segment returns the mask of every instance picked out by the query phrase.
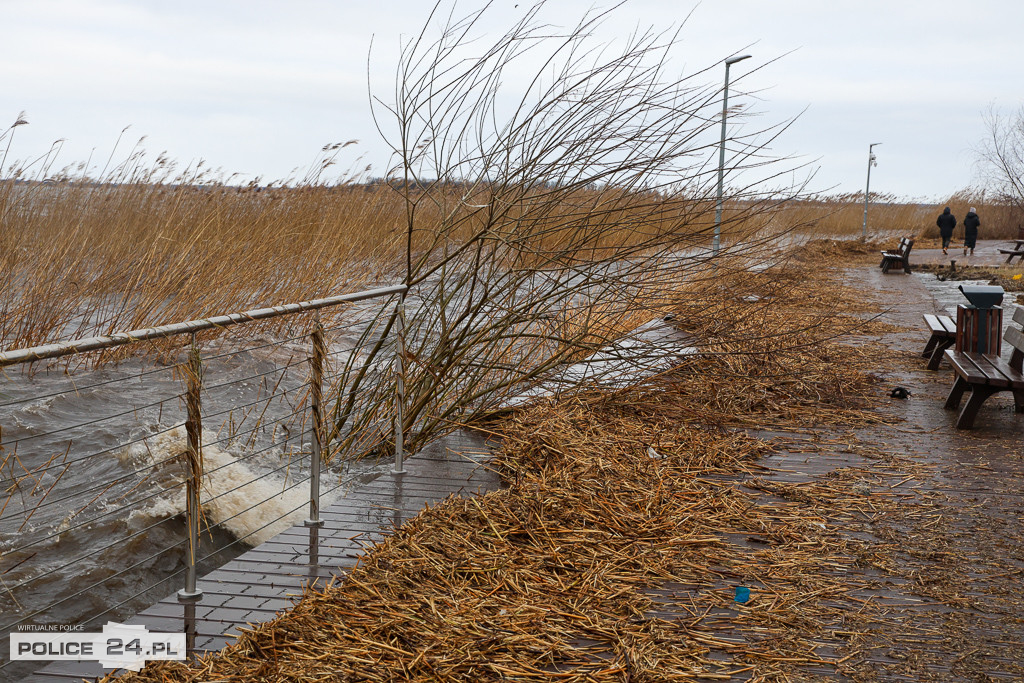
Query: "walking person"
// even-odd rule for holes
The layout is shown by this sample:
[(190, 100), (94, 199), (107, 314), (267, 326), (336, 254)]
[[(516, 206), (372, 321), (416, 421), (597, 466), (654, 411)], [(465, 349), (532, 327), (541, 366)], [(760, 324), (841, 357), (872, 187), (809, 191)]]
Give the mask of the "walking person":
[(948, 255), (948, 248), (955, 228), (957, 223), (955, 216), (951, 212), (950, 208), (947, 206), (937, 220), (936, 223), (939, 228), (942, 241), (942, 253)]
[(974, 207), (971, 207), (964, 219), (963, 223), (965, 231), (964, 244), (964, 256), (970, 251), (973, 256), (980, 225), (980, 220)]

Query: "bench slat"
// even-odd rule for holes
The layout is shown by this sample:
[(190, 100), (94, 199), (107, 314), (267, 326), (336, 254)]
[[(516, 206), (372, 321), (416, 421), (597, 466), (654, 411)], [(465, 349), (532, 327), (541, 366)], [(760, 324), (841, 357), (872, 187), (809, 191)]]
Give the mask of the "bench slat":
[(976, 365), (979, 371), (985, 375), (987, 385), (995, 387), (1010, 387), (1014, 382), (999, 368), (1001, 361), (998, 357), (974, 353), (966, 353), (967, 358)]
[(1024, 374), (1015, 369), (1000, 357), (994, 356), (984, 356), (985, 361), (990, 365), (993, 371), (997, 372), (1006, 379), (1008, 388), (1016, 390), (1024, 388)]
[(1012, 318), (1013, 322), (1024, 325), (1024, 306), (1017, 306), (1015, 310)]
[(958, 375), (962, 376), (966, 381), (972, 384), (987, 384), (987, 376), (979, 370), (975, 364), (969, 360), (965, 354), (957, 354), (954, 349), (946, 349), (945, 355)]
[(1011, 389), (1017, 390), (1024, 389), (1024, 373), (1021, 372), (1014, 368), (1001, 358), (999, 358), (997, 367), (1000, 372), (1006, 376), (1009, 381)]
[(984, 355), (973, 352), (965, 352), (960, 355), (966, 357), (967, 361), (974, 364), (977, 369), (985, 378), (984, 384), (994, 386), (1004, 386), (1008, 383), (1003, 375), (994, 370)]
[(948, 316), (941, 316), (930, 314), (924, 314), (924, 319), (932, 334), (944, 337), (949, 336), (955, 336), (956, 332), (956, 323)]
[(1019, 328), (1012, 326), (1008, 326), (1004, 333), (1003, 339), (1014, 348), (1019, 350), (1024, 351), (1024, 333)]

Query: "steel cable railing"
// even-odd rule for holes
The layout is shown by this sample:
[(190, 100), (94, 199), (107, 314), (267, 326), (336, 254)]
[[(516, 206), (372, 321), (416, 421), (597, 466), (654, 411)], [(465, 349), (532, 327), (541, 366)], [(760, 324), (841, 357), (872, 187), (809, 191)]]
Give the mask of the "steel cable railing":
[[(95, 588), (112, 579), (126, 576), (134, 570), (145, 566), (150, 562), (184, 544), (184, 540), (164, 547), (121, 570), (42, 607), (16, 621), (1, 627), (8, 631), (49, 610), (56, 606), (88, 594)], [(277, 516), (266, 521), (261, 525), (221, 546), (216, 547), (198, 560), (200, 564), (223, 553), (228, 549), (244, 544), (250, 538), (299, 511), (304, 503), (285, 510)], [(152, 593), (156, 588), (175, 579), (188, 569), (183, 568), (146, 585), (141, 589), (88, 619), (86, 625), (95, 623), (101, 618), (111, 613), (118, 614), (118, 610), (144, 595)], [(257, 507), (288, 491), (293, 490), (306, 483), (309, 479), (298, 481), (255, 503), (253, 507)], [(133, 534), (129, 538), (139, 537), (148, 531), (170, 520), (162, 519)], [(220, 521), (217, 525), (222, 525), (248, 512), (250, 507)], [(323, 491), (324, 496), (329, 496), (339, 489), (344, 488), (345, 484), (340, 484)], [(10, 662), (0, 663), (0, 669), (6, 667)]]
[[(51, 388), (21, 396), (0, 389), (0, 484), (0, 534), (11, 534), (0, 547), (0, 579), (7, 578), (0, 593), (0, 612), (18, 619), (1, 627), (6, 631), (36, 619), (53, 620), (73, 613), (90, 591), (121, 593), (102, 613), (88, 616), (89, 624), (184, 576), (178, 599), (185, 604), (203, 599), (196, 585), (196, 566), (213, 558), (226, 558), (309, 505), (308, 527), (318, 527), (320, 499), (347, 484), (320, 488), (327, 434), (322, 407), (325, 364), (346, 369), (338, 375), (348, 377), (361, 344), (344, 341), (345, 348), (327, 348), (324, 329), (316, 316), (310, 333), (202, 356), (195, 334), (258, 320), (405, 293), (404, 285), (206, 319), (0, 353), (0, 368), (187, 334), (191, 337), (187, 360), (78, 385)], [(41, 605), (33, 587), (70, 578), (77, 568), (96, 577)], [(107, 446), (118, 430), (143, 418), (157, 429)], [(182, 384), (186, 389), (152, 400), (141, 395), (154, 379)], [(185, 567), (158, 571), (145, 578), (134, 575), (183, 551)], [(232, 539), (199, 556), (200, 520), (203, 533)], [(128, 559), (109, 575), (111, 553), (132, 546)], [(310, 352), (287, 347), (284, 353), (254, 353), (301, 341), (310, 341)], [(59, 398), (59, 412), (46, 403), (36, 412), (20, 408)], [(97, 417), (89, 417), (90, 400), (109, 408)], [(355, 334), (365, 343), (367, 325), (358, 324)], [(353, 332), (353, 325), (336, 325), (330, 331)], [(22, 609), (16, 596), (33, 594)], [(138, 512), (157, 516), (139, 524)], [(203, 423), (215, 422), (214, 431), (205, 433)], [(170, 427), (164, 421), (165, 413), (177, 418)], [(5, 420), (14, 420), (17, 429), (5, 429)], [(212, 382), (206, 375), (212, 371), (222, 376)], [(17, 379), (0, 372), (17, 389)], [(401, 454), (396, 452), (396, 470), (401, 470)], [(244, 499), (241, 508), (233, 501), (241, 493)], [(24, 432), (50, 426), (39, 434)], [(296, 495), (308, 485), (309, 496)], [(310, 372), (295, 375), (301, 365)], [(26, 373), (26, 386), (35, 378)], [(224, 360), (245, 355), (237, 362)]]
[(231, 357), (245, 353), (249, 353), (260, 350), (277, 347), (283, 344), (306, 339), (306, 334), (296, 336), (283, 338), (255, 346), (248, 346), (244, 348), (225, 351), (218, 354), (210, 354), (203, 357), (207, 361), (218, 360), (224, 358)]
[(86, 391), (115, 383), (131, 380), (140, 379), (147, 376), (168, 372), (178, 369), (178, 365), (171, 365), (166, 367), (143, 371), (127, 377), (118, 377), (82, 386), (74, 385), (70, 388), (47, 394), (34, 395), (16, 400), (0, 403), (0, 409), (24, 403), (43, 400), (60, 396), (67, 394), (80, 394)]
[[(92, 492), (110, 489), (112, 485), (125, 482), (141, 472), (150, 470), (159, 466), (178, 459), (178, 455), (172, 455), (167, 458), (160, 460), (122, 476), (90, 488), (76, 490), (64, 497), (40, 502), (32, 506), (33, 512), (66, 502), (71, 499), (80, 498)], [(79, 466), (82, 462), (100, 456), (126, 450), (134, 445), (148, 442), (158, 435), (172, 431), (182, 425), (177, 425), (143, 437), (103, 450), (75, 458), (74, 460), (32, 469), (28, 474), (37, 477), (53, 469), (65, 469), (72, 466)], [(235, 410), (263, 403), (297, 390), (297, 387), (231, 408)], [(234, 432), (231, 436), (205, 444), (211, 446), (227, 442), (241, 435), (257, 431), (260, 425), (249, 430)], [(102, 419), (82, 423), (60, 430), (52, 430), (49, 434), (95, 424), (103, 420)], [(288, 413), (275, 422), (281, 422), (302, 413), (301, 408)], [(203, 419), (229, 413), (231, 409), (208, 415), (203, 415)], [(14, 444), (44, 435), (35, 435), (7, 443)], [(263, 376), (270, 373), (261, 373), (245, 379)], [(114, 416), (128, 414), (132, 411), (125, 411)], [(304, 361), (286, 367), (304, 364)], [(230, 383), (224, 383), (216, 386), (224, 386)]]
[[(125, 507), (149, 501), (167, 492), (180, 487), (185, 482), (179, 482), (171, 486), (160, 489), (141, 498), (133, 499), (123, 504), (122, 508), (108, 511), (68, 527), (64, 527), (22, 545), (5, 550), (9, 554), (15, 554), (42, 542), (84, 527), (123, 511)], [(81, 490), (63, 498), (47, 501), (33, 507), (33, 511), (49, 506), (55, 505), (74, 498), (78, 498), (98, 490), (109, 489), (111, 483), (121, 483), (142, 472), (151, 469), (155, 466), (177, 460), (178, 456), (174, 455), (156, 463), (155, 465), (136, 470), (122, 477), (90, 489)], [(204, 474), (208, 476), (226, 468), (255, 459), (260, 455), (278, 446), (287, 445), (287, 441), (273, 442), (266, 446), (212, 469), (205, 469)], [(234, 436), (205, 443), (205, 447), (215, 446), (219, 444), (225, 444), (238, 437)], [(286, 467), (292, 466), (294, 462), (289, 462), (271, 471), (276, 472)], [(248, 483), (243, 483), (228, 492), (244, 487)], [(302, 411), (295, 411), (289, 417), (298, 414)], [(159, 433), (177, 429), (181, 425)], [(249, 431), (254, 431), (261, 428), (258, 426)], [(308, 432), (302, 432), (299, 436), (305, 436)], [(216, 496), (207, 500), (208, 502), (214, 500)]]
[(82, 596), (88, 595), (90, 591), (110, 579), (124, 576), (132, 570), (142, 566), (167, 552), (187, 543), (189, 539), (183, 539), (176, 543), (160, 550), (106, 577), (101, 581), (93, 583), (73, 593), (43, 607), (2, 628), (8, 632), (18, 625), (24, 624), (34, 617), (44, 614), (56, 606)]
[[(104, 611), (91, 617), (87, 623), (94, 623), (107, 614), (116, 613), (118, 609), (129, 603), (133, 600), (154, 590), (157, 586), (168, 582), (181, 575), (186, 569), (181, 569), (139, 591)], [(226, 544), (215, 549), (198, 560), (200, 564), (216, 556), (231, 547), (241, 544), (248, 538), (271, 526), (282, 518), (300, 510), (301, 506), (291, 509), (278, 518), (270, 521), (242, 537), (237, 538)], [(329, 495), (344, 487), (344, 484), (325, 490), (324, 495)]]
[[(75, 458), (73, 461), (39, 467), (25, 472), (35, 475), (44, 474), (51, 470), (79, 464), (103, 455), (109, 455), (148, 441), (162, 434), (170, 433), (183, 425), (179, 424), (137, 439), (89, 454)], [(150, 469), (154, 466), (176, 460), (178, 456), (172, 455), (164, 460), (145, 467), (144, 469)], [(13, 479), (0, 479), (0, 485), (8, 485), (17, 482)], [(137, 470), (124, 476), (130, 476), (142, 470)], [(44, 503), (36, 507), (45, 507)]]
[(204, 390), (208, 392), (217, 389), (238, 384), (243, 382), (261, 378), (274, 374), (286, 372), (288, 369), (307, 364), (307, 358), (284, 366), (278, 366), (265, 372), (252, 375), (242, 378), (232, 380), (218, 384), (210, 385), (208, 384), (204, 386)]
[(136, 414), (143, 410), (161, 405), (177, 398), (176, 396), (171, 396), (163, 399), (139, 406), (134, 406), (127, 410), (112, 414), (107, 415), (85, 422), (53, 430), (39, 434), (34, 434), (5, 442), (5, 448), (9, 446), (16, 446), (21, 443), (66, 432), (75, 429), (80, 429), (84, 427), (88, 427), (112, 420), (130, 415)]
[(81, 561), (134, 539), (142, 536), (154, 528), (168, 521), (169, 518), (164, 518), (146, 527), (124, 537), (117, 538), (104, 545), (99, 546), (86, 553), (79, 555), (67, 562), (52, 568), (40, 574), (27, 577), (20, 582), (7, 585), (6, 589), (12, 592), (28, 584), (59, 573), (63, 570), (74, 566)]
[[(174, 548), (180, 546), (184, 541), (165, 547), (134, 564), (87, 586), (71, 595), (63, 597), (43, 607), (15, 622), (4, 625), (0, 629), (8, 631), (47, 610), (88, 593), (89, 589), (93, 589), (112, 578), (119, 577)], [(199, 562), (221, 553), (227, 548), (238, 544), (266, 529), (301, 509), (306, 504), (303, 503), (285, 511), (256, 528), (207, 554)], [(233, 520), (255, 508), (268, 502), (284, 492), (294, 489), (308, 482), (308, 480), (301, 480), (259, 501), (249, 508), (218, 522), (219, 526)], [(83, 559), (108, 549), (122, 541), (118, 540), (79, 558)], [(162, 520), (127, 538), (134, 538), (167, 520)], [(34, 577), (34, 580), (51, 575), (68, 565), (54, 569), (39, 577)], [(155, 584), (143, 589), (142, 593), (147, 592), (153, 588)], [(22, 584), (10, 587), (13, 590)]]
[(134, 506), (140, 503), (148, 502), (166, 493), (182, 486), (185, 482), (179, 482), (174, 485), (159, 489), (141, 498), (132, 500), (121, 507), (113, 509), (83, 521), (73, 526), (62, 527), (47, 535), (36, 538), (24, 544), (5, 551), (8, 555), (23, 552), (32, 547), (46, 541), (85, 527), (107, 518), (121, 513), (129, 506)]
[[(58, 573), (62, 570), (75, 566), (76, 563), (144, 535), (153, 529), (168, 522), (172, 518), (168, 517), (159, 520), (125, 537), (115, 539), (105, 545), (100, 546), (61, 565), (52, 568), (41, 574), (31, 576), (20, 582), (6, 585), (6, 590), (14, 591), (30, 583)], [(293, 465), (290, 461), (286, 463), (206, 499), (205, 503), (210, 503), (275, 474)], [(282, 494), (308, 482), (306, 478), (279, 490), (233, 515), (217, 522), (215, 526), (221, 526), (261, 506)], [(303, 505), (299, 505), (270, 520), (267, 524), (240, 538), (241, 540), (293, 513)], [(184, 481), (174, 486), (163, 489), (142, 499), (132, 501), (130, 507), (182, 486)], [(32, 546), (46, 539), (38, 539), (33, 542), (8, 551), (12, 554)], [(123, 511), (124, 507), (88, 521), (93, 522), (101, 517)], [(217, 469), (229, 467), (237, 463), (233, 462), (224, 465)], [(73, 527), (60, 531), (58, 535), (71, 531)], [(10, 628), (22, 622), (16, 622), (5, 627)], [(61, 602), (51, 603), (51, 607)], [(231, 545), (220, 548), (217, 552)], [(211, 470), (206, 473), (211, 473), (216, 470)]]
[(233, 413), (233, 412), (258, 405), (289, 394), (290, 393), (301, 390), (301, 387), (293, 387), (293, 388), (275, 392), (266, 396), (255, 399), (249, 402), (227, 408), (217, 412), (211, 413), (203, 413), (202, 418), (214, 418)]

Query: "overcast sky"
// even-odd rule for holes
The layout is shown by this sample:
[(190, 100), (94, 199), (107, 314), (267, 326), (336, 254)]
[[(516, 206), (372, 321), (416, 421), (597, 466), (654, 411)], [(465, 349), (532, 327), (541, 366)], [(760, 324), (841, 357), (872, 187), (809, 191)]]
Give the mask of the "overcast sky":
[[(18, 127), (8, 160), (39, 158), (60, 138), (66, 139), (55, 168), (91, 159), (93, 168), (102, 168), (124, 126), (130, 126), (117, 154), (122, 158), (142, 135), (150, 158), (164, 151), (183, 164), (199, 159), (245, 178), (281, 179), (310, 164), (324, 144), (359, 139), (339, 160), (343, 167), (370, 164), (382, 175), (388, 163), (386, 150), (370, 119), (367, 92), (367, 56), (373, 39), (370, 79), (384, 96), (391, 87), (399, 40), (417, 32), (430, 8), (425, 0), (350, 1), (178, 0), (174, 1), (0, 0), (0, 130), (25, 111), (30, 125)], [(638, 26), (683, 25), (678, 67), (686, 74), (703, 70), (740, 51), (754, 56), (732, 68), (735, 87), (730, 100), (758, 112), (764, 125), (800, 117), (771, 147), (772, 154), (798, 157), (818, 168), (812, 190), (839, 192), (864, 191), (869, 143), (880, 142), (871, 190), (938, 202), (975, 181), (973, 148), (986, 136), (983, 113), (991, 104), (1006, 114), (1024, 105), (1024, 3), (1019, 0), (976, 0), (970, 3), (941, 0), (730, 0), (632, 0), (602, 30), (602, 39), (624, 38)], [(543, 17), (568, 25), (601, 1), (553, 0)], [(531, 0), (496, 1), (492, 26), (508, 25), (525, 11)], [(716, 68), (698, 77), (707, 84), (720, 81), (725, 68)], [(481, 4), (463, 1), (457, 6), (467, 12)]]

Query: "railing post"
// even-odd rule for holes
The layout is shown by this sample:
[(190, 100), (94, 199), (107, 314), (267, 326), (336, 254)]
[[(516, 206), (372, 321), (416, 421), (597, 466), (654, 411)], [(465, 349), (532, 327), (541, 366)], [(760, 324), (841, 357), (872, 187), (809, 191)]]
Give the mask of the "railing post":
[(312, 350), (309, 360), (311, 368), (310, 388), (312, 427), (313, 434), (311, 442), (310, 487), (309, 516), (304, 523), (310, 530), (310, 562), (315, 563), (318, 538), (317, 529), (325, 523), (319, 518), (320, 504), (320, 481), (322, 466), (322, 453), (324, 442), (323, 413), (322, 409), (323, 375), (323, 367), (326, 351), (324, 330), (318, 313), (314, 318), (314, 327), (311, 334)]
[(397, 475), (404, 474), (404, 422), (403, 409), (405, 397), (405, 362), (406, 358), (405, 337), (405, 300), (406, 292), (401, 292), (396, 308), (396, 349), (394, 370), (396, 379), (394, 438), (395, 444), (395, 460), (392, 472)]
[(188, 362), (185, 373), (186, 377), (186, 403), (187, 417), (186, 421), (187, 447), (186, 455), (189, 469), (186, 497), (186, 519), (188, 538), (188, 555), (187, 559), (185, 588), (178, 591), (178, 600), (182, 602), (194, 602), (202, 599), (202, 591), (197, 589), (196, 564), (199, 540), (199, 524), (201, 515), (199, 494), (202, 481), (203, 469), (201, 445), (201, 432), (202, 428), (201, 411), (202, 365), (195, 334), (192, 333)]

